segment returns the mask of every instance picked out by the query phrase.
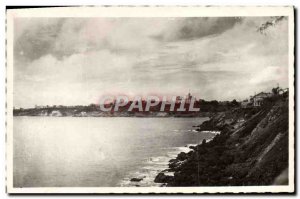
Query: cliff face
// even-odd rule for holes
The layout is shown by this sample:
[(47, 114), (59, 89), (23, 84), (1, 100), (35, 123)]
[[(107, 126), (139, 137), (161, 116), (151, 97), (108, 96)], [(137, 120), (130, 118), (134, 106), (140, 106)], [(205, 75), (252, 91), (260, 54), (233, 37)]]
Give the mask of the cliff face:
[[(288, 99), (277, 99), (272, 101), (267, 102), (264, 106), (259, 108), (245, 109), (240, 108), (217, 114), (208, 121), (200, 125), (200, 130), (217, 130), (221, 131), (220, 135), (216, 135), (214, 139), (208, 143), (204, 140), (202, 144), (192, 148), (193, 150), (186, 154), (180, 154), (177, 158), (170, 161), (168, 172), (174, 172), (174, 177), (168, 178), (168, 181), (163, 181), (169, 186), (211, 186), (258, 185), (287, 184), (288, 152)], [(157, 177), (156, 182), (163, 182)], [(280, 181), (275, 179), (281, 176)], [(160, 177), (164, 175), (160, 174)]]

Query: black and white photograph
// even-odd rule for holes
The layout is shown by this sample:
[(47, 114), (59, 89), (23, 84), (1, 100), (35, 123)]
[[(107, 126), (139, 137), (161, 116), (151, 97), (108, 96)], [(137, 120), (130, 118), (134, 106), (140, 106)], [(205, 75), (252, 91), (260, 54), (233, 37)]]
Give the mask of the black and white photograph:
[(8, 193), (203, 193), (293, 193), (295, 180), (294, 101), (294, 10), (292, 6), (270, 7), (182, 7), (178, 6), (152, 7), (100, 7), (61, 7), (13, 9), (7, 9), (7, 79), (6, 108), (7, 186)]

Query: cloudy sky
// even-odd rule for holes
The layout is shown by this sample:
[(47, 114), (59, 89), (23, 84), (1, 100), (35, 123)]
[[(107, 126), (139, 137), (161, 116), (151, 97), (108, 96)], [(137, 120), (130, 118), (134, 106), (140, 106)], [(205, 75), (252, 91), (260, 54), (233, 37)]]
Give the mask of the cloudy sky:
[(263, 23), (273, 19), (269, 17), (225, 18), (212, 17), (214, 18), (19, 18), (15, 19), (14, 34), (14, 107), (32, 107), (36, 105), (73, 105), (97, 103), (100, 97), (107, 94), (114, 95), (121, 94), (132, 95), (186, 95), (189, 90), (197, 97), (208, 100), (214, 99), (221, 100), (243, 99), (260, 91), (268, 91), (278, 83), (283, 87), (288, 87), (288, 27), (286, 19), (281, 21), (275, 26), (271, 26), (263, 34), (256, 30)]

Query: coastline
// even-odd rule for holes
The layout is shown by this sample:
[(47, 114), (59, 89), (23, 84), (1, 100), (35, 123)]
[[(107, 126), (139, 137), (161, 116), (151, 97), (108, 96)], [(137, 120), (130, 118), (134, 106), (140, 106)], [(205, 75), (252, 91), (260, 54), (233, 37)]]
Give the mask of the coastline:
[[(163, 182), (157, 182), (156, 179), (158, 174), (162, 172), (167, 176), (174, 176), (174, 172), (169, 170), (169, 162), (175, 159), (179, 154), (183, 154), (191, 152), (194, 148), (204, 140), (206, 140), (206, 142), (210, 142), (215, 136), (220, 133), (215, 131), (213, 132), (208, 131), (204, 132), (200, 132), (193, 129), (185, 130), (181, 130), (187, 134), (191, 133), (196, 134), (206, 134), (205, 138), (201, 139), (196, 143), (190, 143), (183, 145), (185, 146), (180, 146), (168, 147), (165, 154), (161, 154), (157, 156), (149, 157), (138, 169), (134, 170), (126, 175), (121, 181), (117, 184), (122, 187), (163, 187), (167, 184)], [(173, 130), (174, 132), (178, 132), (178, 130)]]
[(118, 184), (119, 186), (124, 187), (162, 187), (166, 186), (166, 184), (161, 182), (156, 182), (155, 180), (157, 175), (163, 171), (164, 175), (171, 176), (175, 175), (173, 171), (169, 171), (169, 161), (175, 159), (179, 153), (187, 153), (191, 151), (193, 147), (197, 146), (197, 144), (187, 144), (187, 145), (180, 147), (173, 147), (169, 148), (167, 153), (164, 155), (152, 157), (148, 158), (145, 164), (140, 166), (140, 168), (133, 171), (127, 174), (126, 177), (121, 180)]
[[(194, 147), (191, 147), (191, 151), (187, 153), (182, 152), (178, 154), (176, 158), (169, 161), (169, 168), (159, 173), (155, 178), (155, 182), (162, 183), (166, 186), (234, 186), (257, 185), (272, 185), (276, 184), (287, 185), (289, 180), (287, 175), (288, 163), (288, 100), (280, 98), (269, 102), (263, 106), (258, 108), (246, 109), (238, 108), (228, 111), (216, 114), (209, 120), (197, 126), (199, 131), (221, 131), (209, 143), (205, 140), (200, 144)], [(167, 175), (166, 172), (174, 172), (173, 176)], [(281, 182), (277, 182), (280, 175)]]
[(195, 117), (210, 117), (215, 114), (213, 113), (215, 112), (201, 112), (203, 111), (195, 112), (165, 112), (161, 111), (141, 112), (116, 112), (110, 113), (112, 112), (90, 111), (79, 111), (71, 109), (65, 110), (56, 109), (52, 109), (48, 108), (50, 109), (34, 109), (14, 110), (13, 112), (13, 116), (16, 117), (26, 116), (33, 117), (133, 117), (138, 118), (143, 117), (148, 118), (146, 117), (152, 118), (156, 117), (160, 118), (169, 117), (184, 117), (188, 118)]

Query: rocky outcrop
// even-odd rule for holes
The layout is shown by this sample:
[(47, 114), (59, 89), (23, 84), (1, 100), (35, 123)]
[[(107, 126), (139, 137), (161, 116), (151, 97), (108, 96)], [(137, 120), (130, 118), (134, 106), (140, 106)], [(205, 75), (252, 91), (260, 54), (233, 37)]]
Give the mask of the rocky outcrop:
[(133, 182), (139, 182), (143, 180), (143, 178), (131, 178), (130, 181)]
[(175, 178), (172, 176), (166, 175), (165, 173), (161, 172), (156, 176), (156, 177), (154, 181), (156, 183), (166, 183), (171, 181)]
[(270, 185), (274, 183), (279, 183), (284, 184), (288, 183), (287, 175), (284, 175), (288, 167), (288, 102), (284, 99), (278, 99), (265, 104), (263, 107), (246, 109), (236, 108), (226, 112), (216, 114), (208, 121), (197, 127), (199, 131), (206, 130), (221, 131), (221, 134), (215, 136), (213, 140), (209, 142), (203, 141), (200, 145), (189, 147), (193, 150), (188, 153), (180, 153), (177, 158), (170, 161), (168, 172), (174, 172), (174, 177), (170, 178), (164, 178), (164, 175), (160, 173), (157, 179), (162, 179), (169, 186), (233, 186), (256, 185)]

